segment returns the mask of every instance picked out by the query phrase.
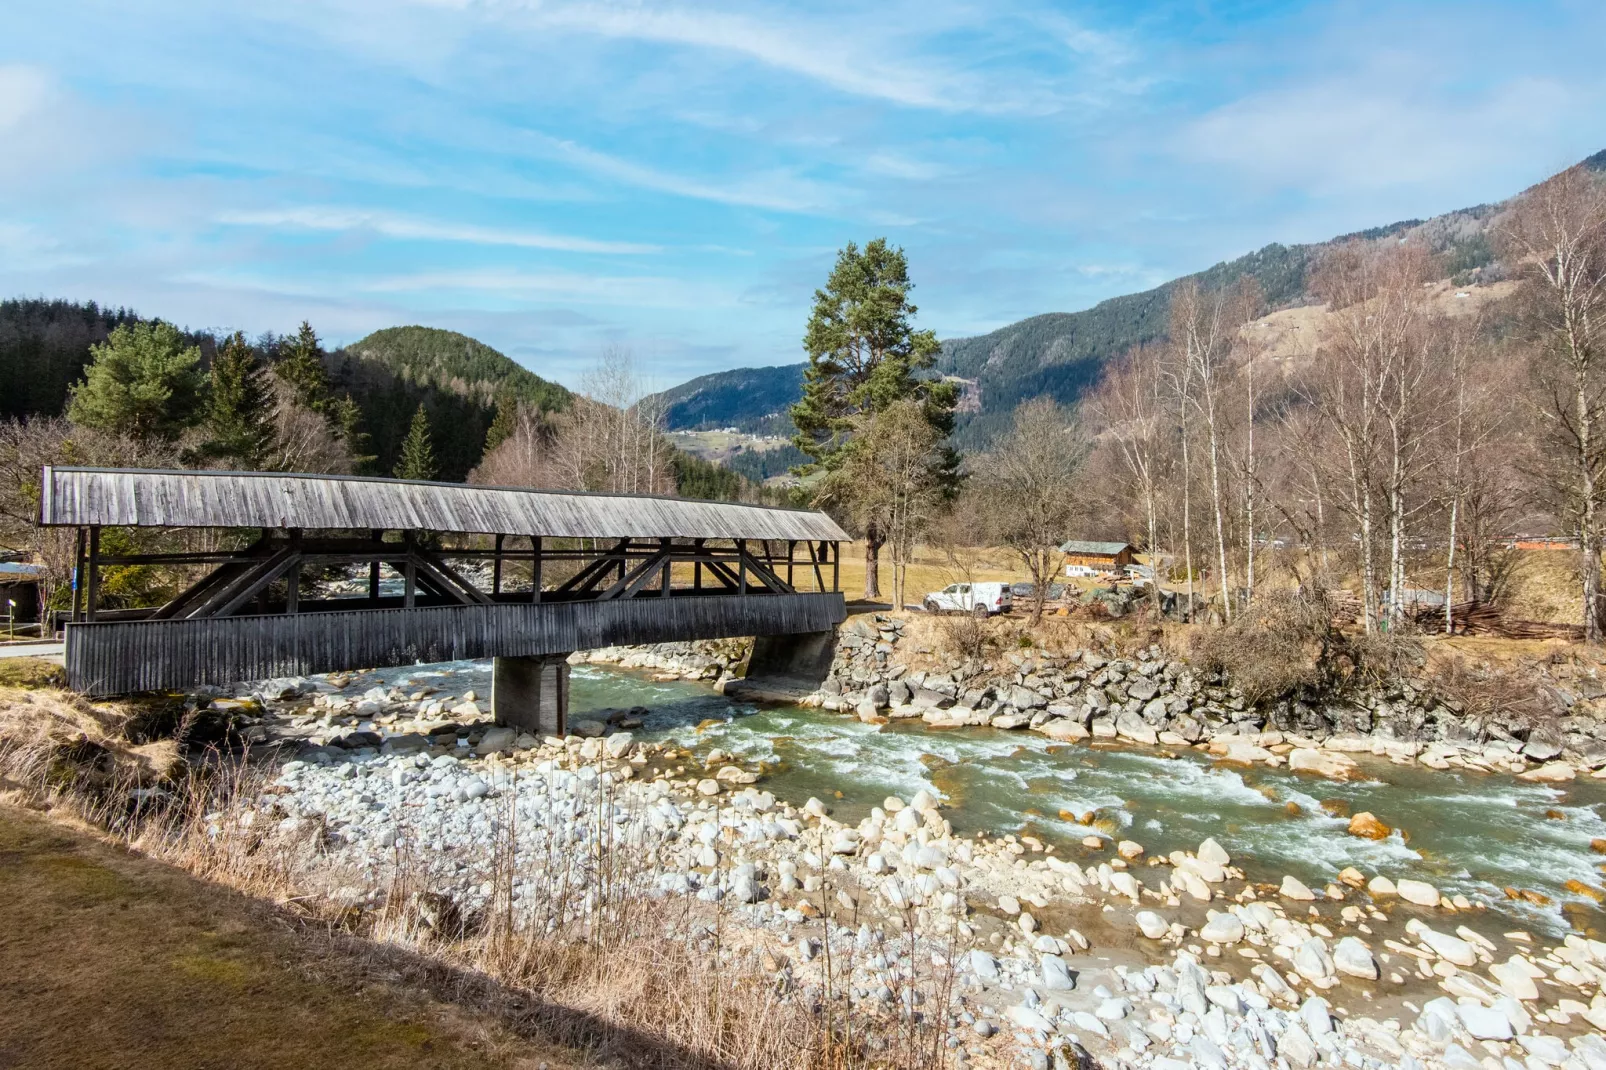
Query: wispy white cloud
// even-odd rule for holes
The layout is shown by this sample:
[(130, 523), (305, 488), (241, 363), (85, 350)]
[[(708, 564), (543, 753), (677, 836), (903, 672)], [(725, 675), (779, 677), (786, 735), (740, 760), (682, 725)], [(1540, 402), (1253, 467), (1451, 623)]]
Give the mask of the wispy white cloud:
[(845, 191), (832, 185), (799, 177), (795, 172), (778, 169), (763, 173), (746, 175), (728, 183), (713, 182), (642, 164), (593, 149), (570, 140), (556, 138), (531, 131), (528, 135), (530, 141), (546, 154), (596, 175), (628, 185), (689, 198), (736, 206), (792, 212), (806, 212), (833, 209), (845, 200)]
[(660, 245), (598, 240), (517, 229), (507, 229), (426, 220), (388, 213), (338, 207), (306, 206), (293, 208), (231, 211), (219, 214), (216, 221), (225, 225), (338, 232), (366, 232), (398, 239), (517, 247), (569, 252), (607, 254), (646, 254), (663, 251)]
[(819, 82), (842, 92), (914, 107), (959, 111), (1003, 112), (1030, 106), (1022, 94), (991, 84), (956, 66), (947, 57), (911, 56), (909, 47), (891, 48), (885, 30), (866, 41), (864, 18), (853, 19), (854, 26), (844, 27), (841, 16), (801, 20), (771, 10), (759, 15), (721, 10), (710, 5), (653, 7), (637, 3), (529, 1), (521, 5), (529, 21), (538, 27), (724, 51)]
[(358, 290), (373, 293), (443, 292), (520, 299), (558, 300), (583, 304), (681, 309), (732, 306), (740, 303), (730, 290), (718, 284), (680, 278), (641, 276), (614, 276), (573, 272), (535, 272), (489, 269), (467, 269), (458, 271), (417, 272), (374, 277), (355, 283)]
[(1227, 165), (1254, 183), (1296, 186), (1310, 195), (1446, 182), (1515, 158), (1526, 158), (1542, 168), (1561, 161), (1532, 158), (1556, 141), (1556, 131), (1574, 121), (1580, 101), (1568, 86), (1547, 78), (1516, 78), (1482, 93), (1449, 92), (1412, 80), (1390, 82), (1371, 75), (1267, 91), (1232, 102), (1201, 117), (1184, 131), (1178, 147), (1192, 159)]

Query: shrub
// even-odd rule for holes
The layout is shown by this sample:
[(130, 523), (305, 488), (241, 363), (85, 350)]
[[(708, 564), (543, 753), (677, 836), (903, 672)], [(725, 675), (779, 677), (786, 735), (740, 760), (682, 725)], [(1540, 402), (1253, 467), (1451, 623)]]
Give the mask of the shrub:
[(1192, 662), (1203, 670), (1225, 672), (1248, 700), (1257, 704), (1283, 697), (1300, 688), (1316, 686), (1324, 680), (1332, 644), (1331, 611), (1326, 599), (1319, 595), (1275, 591), (1266, 593), (1229, 625), (1201, 632), (1192, 639)]

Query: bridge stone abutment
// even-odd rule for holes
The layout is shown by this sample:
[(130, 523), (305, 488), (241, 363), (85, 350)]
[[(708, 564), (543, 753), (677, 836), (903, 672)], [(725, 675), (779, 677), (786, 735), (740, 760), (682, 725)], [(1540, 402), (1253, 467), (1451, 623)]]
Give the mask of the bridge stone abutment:
[(829, 674), (836, 648), (837, 628), (827, 630), (788, 634), (762, 635), (756, 637), (745, 677), (726, 685), (726, 694), (759, 700), (792, 700), (817, 690)]
[(540, 737), (567, 735), (570, 671), (566, 653), (529, 656), (500, 656), (493, 659), (491, 706), (495, 723)]

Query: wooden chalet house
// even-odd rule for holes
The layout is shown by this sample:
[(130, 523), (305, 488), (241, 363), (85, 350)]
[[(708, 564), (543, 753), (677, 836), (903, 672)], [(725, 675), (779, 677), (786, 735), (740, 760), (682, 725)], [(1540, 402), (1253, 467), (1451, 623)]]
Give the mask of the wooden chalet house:
[(1078, 540), (1069, 540), (1058, 548), (1064, 556), (1063, 572), (1066, 577), (1089, 577), (1115, 572), (1133, 563), (1135, 559), (1135, 548), (1124, 542), (1109, 542)]

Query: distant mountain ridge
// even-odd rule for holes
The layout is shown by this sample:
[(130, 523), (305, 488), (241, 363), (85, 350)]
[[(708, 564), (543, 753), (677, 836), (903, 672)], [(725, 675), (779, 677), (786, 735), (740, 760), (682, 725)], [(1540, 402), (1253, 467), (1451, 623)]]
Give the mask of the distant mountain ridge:
[(793, 434), (793, 428), (785, 410), (801, 396), (804, 363), (775, 367), (741, 368), (704, 375), (652, 396), (648, 402), (662, 407), (666, 430), (711, 430), (734, 426), (742, 431), (755, 434)]
[[(1426, 220), (1412, 219), (1339, 236), (1324, 242), (1286, 246), (1277, 243), (1142, 292), (1110, 298), (1080, 312), (1039, 314), (981, 336), (944, 340), (937, 367), (942, 374), (967, 380), (967, 404), (960, 415), (954, 438), (962, 449), (980, 449), (1005, 423), (1020, 401), (1045, 394), (1072, 405), (1096, 382), (1105, 363), (1135, 345), (1161, 340), (1167, 335), (1170, 295), (1180, 283), (1193, 278), (1209, 289), (1230, 284), (1243, 274), (1258, 280), (1270, 309), (1306, 303), (1308, 270), (1324, 249), (1348, 240), (1412, 235), (1421, 237), (1440, 258), (1447, 275), (1461, 285), (1498, 278), (1499, 269), (1487, 227), (1503, 206), (1503, 202), (1449, 212)], [(673, 431), (731, 426), (754, 433), (790, 433), (784, 410), (801, 395), (803, 363), (769, 368), (746, 368), (699, 377), (657, 396), (666, 402), (666, 425)], [(1585, 167), (1606, 172), (1605, 149), (1581, 161)]]

